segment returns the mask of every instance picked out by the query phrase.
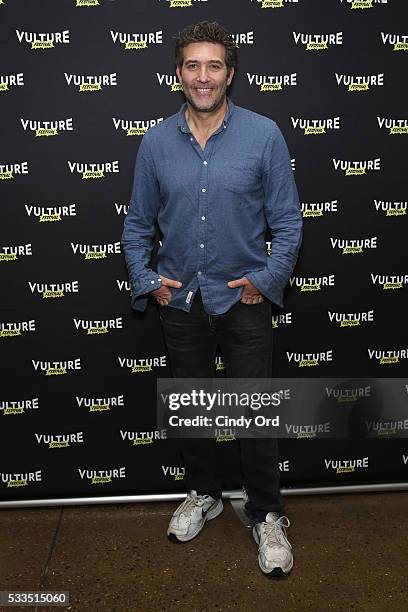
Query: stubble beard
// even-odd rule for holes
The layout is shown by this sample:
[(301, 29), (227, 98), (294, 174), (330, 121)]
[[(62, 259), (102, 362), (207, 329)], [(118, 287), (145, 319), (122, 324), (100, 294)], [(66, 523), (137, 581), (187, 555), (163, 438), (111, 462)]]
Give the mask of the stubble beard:
[(194, 111), (202, 113), (211, 113), (217, 111), (223, 104), (225, 100), (226, 96), (227, 84), (225, 82), (220, 91), (219, 95), (212, 105), (208, 107), (201, 107), (195, 103), (193, 98), (188, 91), (183, 89), (184, 94), (187, 101)]

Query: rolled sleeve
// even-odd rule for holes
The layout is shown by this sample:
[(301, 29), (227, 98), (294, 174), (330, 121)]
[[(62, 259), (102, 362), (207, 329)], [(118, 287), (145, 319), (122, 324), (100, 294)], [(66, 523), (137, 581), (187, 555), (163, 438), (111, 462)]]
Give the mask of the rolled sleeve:
[(247, 279), (267, 298), (281, 307), (283, 306), (283, 292), (296, 263), (302, 238), (302, 220), (299, 203), (299, 199), (291, 165), (291, 161), (286, 143), (278, 127), (274, 124), (275, 128), (274, 133), (269, 141), (264, 154), (263, 183), (265, 197), (264, 208), (266, 219), (271, 232), (271, 254), (267, 259), (266, 265), (263, 269), (246, 274)]
[(161, 202), (155, 166), (149, 149), (148, 140), (145, 135), (140, 145), (136, 160), (132, 193), (128, 211), (125, 221), (121, 241), (128, 270), (132, 293), (131, 302), (132, 308), (143, 312), (147, 305), (147, 294), (161, 286), (161, 280), (159, 275), (149, 267), (156, 229), (157, 215)]

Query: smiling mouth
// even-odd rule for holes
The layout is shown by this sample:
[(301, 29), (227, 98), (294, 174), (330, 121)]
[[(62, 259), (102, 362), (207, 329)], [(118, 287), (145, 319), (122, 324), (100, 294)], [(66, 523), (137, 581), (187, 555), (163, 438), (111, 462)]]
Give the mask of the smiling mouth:
[(196, 91), (201, 94), (207, 94), (212, 92), (213, 90), (213, 88), (195, 88)]

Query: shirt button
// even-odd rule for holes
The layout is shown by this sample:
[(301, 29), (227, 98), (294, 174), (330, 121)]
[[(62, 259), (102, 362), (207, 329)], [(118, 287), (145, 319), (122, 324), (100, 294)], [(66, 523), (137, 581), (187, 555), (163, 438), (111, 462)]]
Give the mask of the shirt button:
[(228, 126), (224, 125), (224, 129), (226, 129), (226, 127)]
[(208, 165), (206, 164), (209, 162), (205, 161), (203, 163), (204, 165)]
[(201, 219), (202, 220), (204, 221), (206, 218), (205, 216), (202, 216)]
[(154, 284), (155, 281), (153, 280), (149, 281), (152, 283), (150, 284)]
[(202, 242), (200, 245), (200, 248), (204, 248), (204, 244)]
[(198, 275), (202, 275), (202, 272), (200, 271), (197, 272)]
[(201, 190), (204, 194), (206, 191), (206, 189), (204, 188)]
[(195, 140), (191, 137), (190, 136), (190, 141), (192, 142)]

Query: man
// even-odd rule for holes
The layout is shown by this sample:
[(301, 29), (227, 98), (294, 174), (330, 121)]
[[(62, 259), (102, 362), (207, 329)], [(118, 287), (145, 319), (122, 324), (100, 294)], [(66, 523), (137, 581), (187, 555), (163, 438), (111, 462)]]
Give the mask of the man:
[[(220, 344), (228, 378), (267, 378), (271, 376), (272, 341), (271, 302), (282, 306), (283, 291), (295, 264), (301, 240), (301, 220), (298, 197), (287, 147), (278, 127), (272, 120), (237, 106), (225, 95), (233, 77), (237, 59), (237, 49), (229, 34), (216, 22), (203, 21), (185, 28), (176, 39), (176, 72), (187, 100), (179, 112), (148, 131), (141, 142), (137, 157), (133, 190), (122, 238), (132, 289), (132, 307), (143, 312), (150, 294), (158, 301), (173, 376), (183, 378), (212, 378), (216, 345)], [(287, 517), (281, 516), (283, 506), (279, 488), (277, 439), (239, 439), (245, 489), (248, 496), (246, 511), (254, 522), (253, 535), (259, 545), (258, 562), (265, 575), (280, 576), (290, 572), (293, 565), (291, 546), (286, 537)], [(215, 439), (183, 440), (182, 450), (189, 493), (172, 515), (167, 534), (172, 541), (185, 542), (198, 535), (205, 523), (222, 513), (221, 489), (214, 460)], [(148, 267), (157, 224), (163, 236), (157, 259), (157, 272)], [(272, 253), (267, 257), (265, 246), (266, 223), (271, 231)]]

